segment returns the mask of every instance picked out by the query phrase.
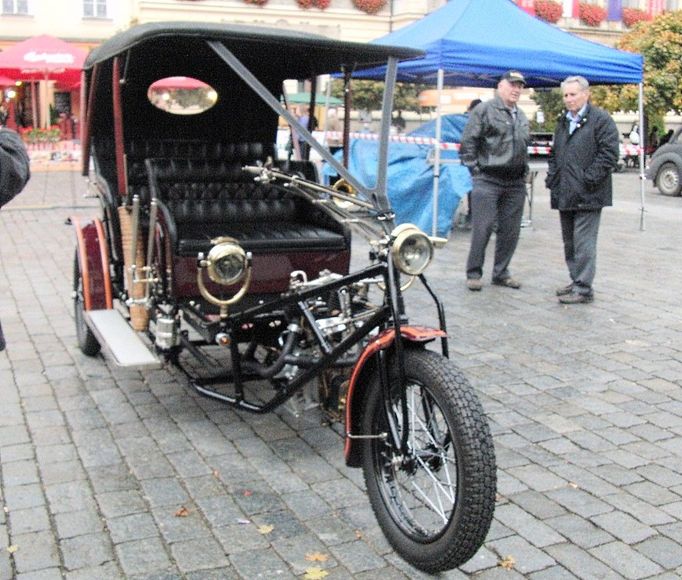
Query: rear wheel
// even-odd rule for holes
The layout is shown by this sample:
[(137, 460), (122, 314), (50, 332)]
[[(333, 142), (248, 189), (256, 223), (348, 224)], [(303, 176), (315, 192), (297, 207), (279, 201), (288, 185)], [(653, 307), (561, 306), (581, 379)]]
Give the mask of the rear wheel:
[(82, 276), (77, 253), (76, 254), (74, 260), (73, 286), (74, 294), (74, 314), (78, 345), (81, 351), (88, 356), (94, 356), (98, 354), (101, 348), (99, 343), (85, 321), (85, 314)]
[[(409, 350), (405, 353), (406, 393), (408, 425), (402, 425), (401, 399), (395, 371), (391, 377), (391, 393), (388, 405), (384, 405), (382, 390), (377, 376), (369, 386), (366, 411), (363, 421), (363, 434), (376, 437), (367, 439), (363, 453), (363, 468), (370, 501), (381, 528), (394, 549), (409, 563), (425, 572), (436, 573), (462, 565), (472, 557), (484, 542), (493, 517), (496, 491), (496, 470), (493, 444), (487, 420), (475, 393), (459, 369), (442, 356), (425, 350)], [(390, 444), (391, 437), (384, 439), (376, 436), (390, 432), (388, 413), (392, 414), (399, 433), (407, 429), (408, 452), (404, 455)]]
[(680, 175), (680, 168), (673, 162), (666, 162), (661, 165), (656, 178), (656, 184), (660, 192), (665, 195), (674, 196), (680, 195), (682, 188), (682, 183)]

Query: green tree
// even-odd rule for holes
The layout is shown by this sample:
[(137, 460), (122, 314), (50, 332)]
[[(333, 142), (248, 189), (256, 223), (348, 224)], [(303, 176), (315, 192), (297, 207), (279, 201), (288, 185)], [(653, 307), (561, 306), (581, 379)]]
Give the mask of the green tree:
[[(383, 83), (377, 81), (363, 80), (351, 80), (352, 109), (370, 111), (382, 109)], [(432, 87), (428, 85), (405, 83), (397, 83), (394, 98), (394, 110), (401, 111), (410, 111), (421, 112), (423, 108), (419, 106), (418, 98), (419, 92)], [(333, 79), (331, 92), (333, 97), (343, 98), (343, 81), (339, 79)]]
[[(644, 55), (644, 110), (650, 126), (663, 127), (663, 117), (669, 110), (679, 114), (682, 110), (682, 11), (663, 13), (650, 22), (641, 22), (621, 38), (617, 48)], [(592, 92), (594, 100), (608, 110), (638, 111), (638, 88), (635, 84), (615, 87), (595, 87)]]
[(544, 121), (541, 125), (535, 121), (530, 122), (533, 130), (552, 132), (554, 131), (558, 117), (563, 109), (563, 101), (560, 89), (535, 89), (531, 98), (538, 106), (544, 115)]

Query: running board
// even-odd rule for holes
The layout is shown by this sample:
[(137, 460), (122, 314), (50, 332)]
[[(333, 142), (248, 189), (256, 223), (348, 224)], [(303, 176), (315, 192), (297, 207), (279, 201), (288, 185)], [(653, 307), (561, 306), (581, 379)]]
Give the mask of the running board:
[(161, 362), (139, 335), (132, 328), (118, 310), (112, 309), (85, 311), (86, 322), (100, 344), (112, 357), (116, 365), (127, 368), (133, 367), (140, 370), (161, 368)]

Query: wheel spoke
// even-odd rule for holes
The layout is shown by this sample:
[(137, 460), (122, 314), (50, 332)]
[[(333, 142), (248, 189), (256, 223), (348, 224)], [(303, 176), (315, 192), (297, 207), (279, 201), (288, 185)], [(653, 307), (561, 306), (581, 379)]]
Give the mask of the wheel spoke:
[[(456, 502), (457, 490), (451, 469), (457, 469), (457, 463), (454, 457), (448, 457), (448, 446), (451, 439), (447, 425), (443, 423), (442, 412), (422, 385), (410, 384), (405, 392), (408, 409), (408, 425), (404, 425), (398, 398), (392, 404), (399, 429), (409, 429), (408, 440), (410, 451), (406, 464), (396, 467), (389, 457), (384, 457), (385, 482), (391, 489), (390, 495), (395, 509), (400, 512), (404, 521), (409, 522), (411, 527), (423, 534), (433, 534), (447, 524)], [(436, 520), (426, 515), (429, 513), (435, 514)]]
[[(428, 424), (423, 421), (416, 411), (415, 404), (411, 416), (412, 421), (411, 428), (415, 433), (416, 429), (413, 427), (417, 422), (421, 428), (420, 431), (426, 434), (430, 442), (434, 447), (439, 448), (443, 446), (438, 443), (436, 439), (433, 435), (432, 431), (439, 430), (438, 425), (434, 418), (433, 407), (431, 410), (431, 417), (428, 422)], [(416, 389), (412, 389), (413, 393)]]
[(434, 501), (431, 500), (428, 495), (417, 483), (418, 482), (413, 482), (412, 485), (415, 490), (432, 509), (432, 511), (438, 515), (442, 519), (443, 524), (447, 523), (448, 518), (446, 517), (444, 508), (441, 499), (441, 494), (436, 493), (436, 498), (438, 501), (438, 506), (435, 505)]
[(433, 472), (427, 464), (419, 456), (417, 460), (428, 477), (432, 482), (436, 491), (440, 491), (450, 502), (454, 504), (456, 492), (453, 485), (451, 483), (448, 469), (444, 470), (447, 475), (448, 473), (447, 482), (443, 482), (435, 476)]

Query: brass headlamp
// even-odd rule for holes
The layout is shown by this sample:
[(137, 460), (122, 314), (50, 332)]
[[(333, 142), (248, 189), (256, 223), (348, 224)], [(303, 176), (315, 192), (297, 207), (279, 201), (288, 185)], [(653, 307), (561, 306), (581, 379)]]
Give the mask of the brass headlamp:
[[(251, 264), (251, 254), (246, 252), (235, 239), (228, 237), (221, 237), (211, 240), (213, 246), (206, 257), (199, 255), (197, 273), (197, 284), (202, 295), (207, 301), (220, 307), (220, 316), (223, 318), (227, 316), (228, 306), (241, 300), (248, 289), (250, 285), (252, 271)], [(204, 269), (211, 281), (224, 286), (230, 286), (243, 281), (242, 286), (237, 293), (228, 299), (221, 299), (213, 296), (204, 284), (203, 275)]]
[(423, 273), (433, 259), (434, 251), (434, 245), (431, 239), (414, 224), (405, 223), (398, 226), (391, 232), (391, 236), (394, 240), (392, 246), (392, 259), (395, 266), (399, 271), (407, 275), (413, 276), (417, 276)]

